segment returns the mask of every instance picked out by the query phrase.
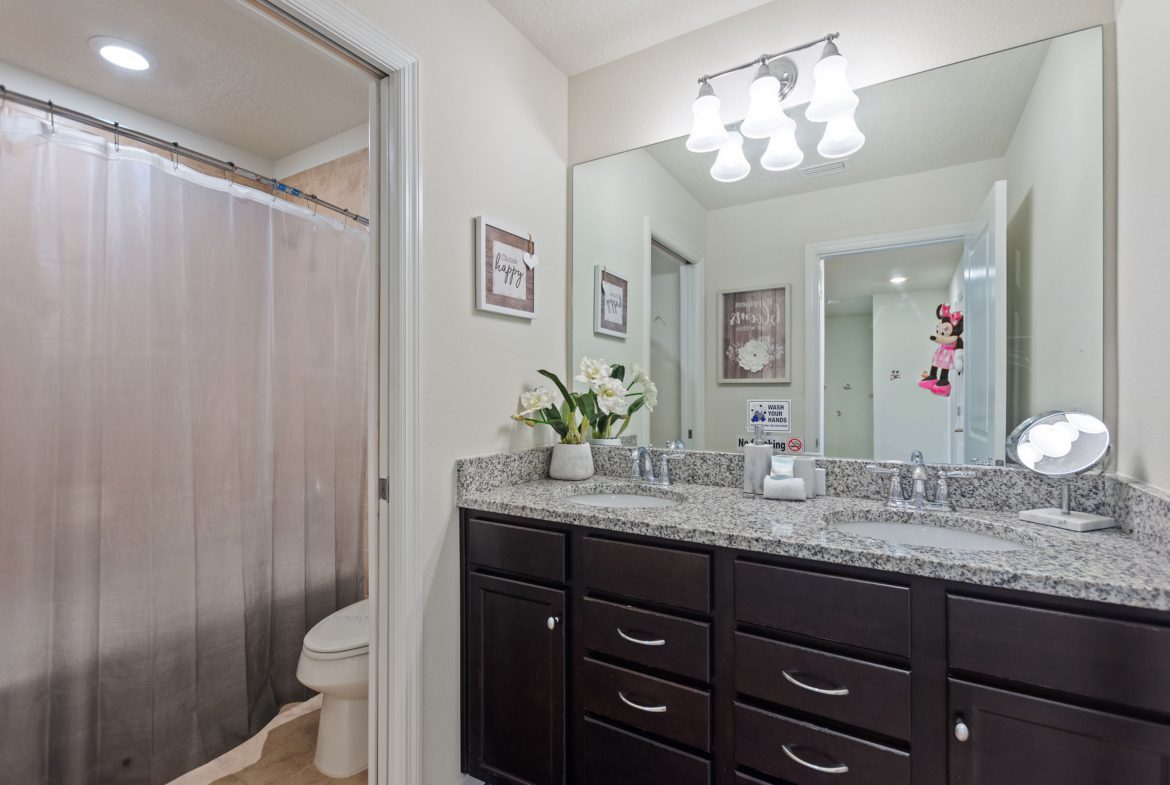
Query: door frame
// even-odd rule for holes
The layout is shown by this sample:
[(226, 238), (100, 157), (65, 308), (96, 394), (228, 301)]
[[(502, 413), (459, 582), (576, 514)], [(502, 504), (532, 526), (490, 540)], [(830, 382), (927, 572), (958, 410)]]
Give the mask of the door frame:
[(805, 455), (824, 457), (824, 417), (823, 404), (824, 382), (824, 260), (835, 256), (881, 250), (912, 247), (965, 240), (973, 228), (971, 223), (961, 223), (814, 243), (805, 244), (805, 356), (806, 376), (805, 399), (806, 418), (805, 423), (806, 434), (812, 437), (812, 444), (805, 443)]
[[(688, 449), (694, 449), (694, 444), (703, 445), (704, 436), (703, 339), (704, 258), (701, 250), (690, 246), (687, 242), (650, 216), (644, 217), (643, 337), (642, 358), (649, 373), (651, 350), (651, 334), (653, 319), (651, 289), (652, 245), (656, 242), (685, 262), (680, 268), (680, 347), (681, 379), (680, 402), (682, 437), (686, 442)], [(688, 438), (684, 432), (689, 430), (693, 435)]]
[(370, 294), (371, 366), (368, 391), (371, 432), (368, 475), (371, 629), (370, 650), (369, 781), (370, 785), (417, 785), (421, 780), (421, 682), (422, 596), (419, 509), (420, 434), (417, 418), (420, 396), (419, 376), (421, 241), (421, 192), (418, 58), (339, 0), (245, 0), (274, 8), (387, 75), (378, 84), (378, 140), (370, 145), (371, 167), (376, 174), (370, 229), (373, 246)]

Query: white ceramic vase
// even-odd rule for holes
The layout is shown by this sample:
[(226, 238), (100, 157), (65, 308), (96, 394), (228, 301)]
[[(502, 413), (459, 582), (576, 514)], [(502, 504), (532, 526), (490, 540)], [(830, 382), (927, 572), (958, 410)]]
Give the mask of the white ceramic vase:
[(622, 446), (622, 440), (619, 438), (593, 438), (591, 441), (592, 444), (598, 446)]
[(586, 480), (594, 475), (594, 467), (592, 453), (592, 448), (590, 444), (556, 444), (553, 449), (549, 472), (551, 478), (561, 480)]

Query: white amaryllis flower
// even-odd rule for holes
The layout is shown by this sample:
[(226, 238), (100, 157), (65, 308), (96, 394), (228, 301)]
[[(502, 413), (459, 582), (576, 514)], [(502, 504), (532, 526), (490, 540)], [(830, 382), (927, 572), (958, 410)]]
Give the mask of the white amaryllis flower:
[(773, 360), (771, 348), (765, 340), (755, 339), (747, 342), (737, 350), (737, 360), (740, 366), (751, 372), (760, 372)]
[(645, 377), (642, 382), (643, 392), (644, 407), (648, 412), (652, 412), (658, 401), (658, 389), (655, 383), (649, 377)]
[(610, 378), (612, 371), (612, 367), (602, 359), (592, 359), (584, 356), (579, 363), (579, 373), (575, 378), (577, 382), (588, 384), (594, 391), (604, 381)]
[(544, 386), (534, 388), (534, 389), (528, 392), (521, 393), (520, 399), (521, 415), (527, 415), (534, 413), (551, 405), (553, 401), (552, 395)]
[(626, 396), (628, 392), (625, 386), (617, 379), (607, 378), (598, 383), (595, 389), (598, 408), (607, 415), (612, 414), (624, 415), (627, 411), (629, 404)]
[(649, 377), (642, 366), (634, 364), (631, 371), (631, 384), (644, 384), (650, 381)]

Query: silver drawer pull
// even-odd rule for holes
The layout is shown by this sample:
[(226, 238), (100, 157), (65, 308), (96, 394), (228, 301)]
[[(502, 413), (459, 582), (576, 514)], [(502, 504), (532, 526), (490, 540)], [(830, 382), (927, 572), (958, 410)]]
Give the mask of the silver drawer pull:
[(790, 745), (784, 744), (782, 747), (783, 752), (793, 761), (805, 767), (822, 773), (837, 774), (843, 774), (848, 773), (849, 769), (847, 765), (843, 764), (839, 764), (834, 766), (820, 766), (804, 760), (797, 756), (792, 750)]
[(827, 689), (819, 688), (803, 682), (799, 680), (794, 676), (794, 672), (785, 670), (781, 672), (785, 679), (794, 685), (806, 690), (823, 695), (834, 696), (845, 696), (850, 694), (849, 689), (844, 687), (835, 689)]
[(666, 643), (665, 639), (660, 639), (652, 640), (635, 638), (629, 635), (620, 628), (617, 628), (617, 632), (621, 638), (627, 641), (638, 645), (654, 647), (664, 646)]
[(628, 706), (637, 710), (649, 713), (666, 713), (667, 709), (666, 705), (652, 706), (642, 705), (634, 702), (629, 699), (620, 691), (618, 693), (620, 700)]

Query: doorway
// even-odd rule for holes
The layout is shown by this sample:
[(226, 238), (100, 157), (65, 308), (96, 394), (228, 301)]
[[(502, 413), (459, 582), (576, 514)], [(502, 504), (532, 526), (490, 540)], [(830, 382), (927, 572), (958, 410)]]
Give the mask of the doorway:
[(687, 448), (693, 448), (699, 439), (700, 419), (698, 408), (700, 401), (697, 335), (701, 335), (700, 310), (696, 302), (698, 271), (697, 263), (659, 238), (651, 235), (648, 298), (649, 328), (647, 332), (647, 370), (658, 387), (658, 404), (650, 419), (649, 441), (651, 446), (663, 447), (670, 443), (682, 442)]

